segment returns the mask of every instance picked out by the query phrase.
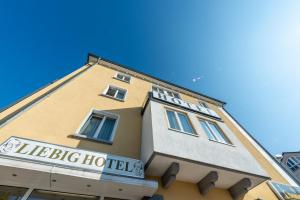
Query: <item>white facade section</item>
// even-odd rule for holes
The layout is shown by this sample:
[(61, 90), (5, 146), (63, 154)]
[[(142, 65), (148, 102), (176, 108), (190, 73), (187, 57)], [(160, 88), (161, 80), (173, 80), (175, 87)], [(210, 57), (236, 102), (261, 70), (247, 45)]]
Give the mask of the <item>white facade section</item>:
[[(215, 165), (216, 169), (220, 168), (235, 172), (235, 174), (248, 174), (260, 177), (268, 177), (267, 173), (263, 170), (256, 160), (231, 131), (223, 122), (216, 120), (213, 121), (221, 128), (224, 133), (233, 144), (224, 144), (209, 140), (206, 134), (200, 125), (199, 118), (211, 120), (199, 114), (174, 107), (172, 107), (150, 100), (144, 113), (143, 121), (146, 121), (147, 125), (146, 127), (143, 122), (142, 145), (142, 161), (145, 163), (150, 162), (149, 167), (146, 172), (146, 174), (156, 176), (161, 176), (167, 166), (162, 167), (158, 166), (165, 161), (159, 162), (153, 159), (153, 163), (157, 163), (157, 166), (152, 165), (148, 158), (155, 152), (160, 154), (159, 156), (167, 155), (168, 158), (180, 159), (194, 163), (198, 163), (198, 165), (210, 166), (211, 170)], [(186, 134), (169, 129), (167, 119), (165, 112), (166, 108), (176, 109), (187, 114), (197, 135), (192, 135)], [(183, 170), (181, 169), (177, 178), (184, 181), (195, 182), (199, 181), (193, 171), (186, 170), (186, 174), (182, 174)], [(146, 141), (154, 144), (146, 144)], [(194, 168), (190, 166), (190, 170)]]

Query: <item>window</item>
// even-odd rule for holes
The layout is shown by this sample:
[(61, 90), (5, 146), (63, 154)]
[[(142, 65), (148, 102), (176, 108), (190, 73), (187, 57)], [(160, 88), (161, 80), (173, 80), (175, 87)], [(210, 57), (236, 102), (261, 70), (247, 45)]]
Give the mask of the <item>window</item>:
[(167, 114), (168, 121), (169, 125), (170, 128), (176, 130), (189, 134), (195, 134), (190, 122), (187, 115), (183, 113), (178, 112), (170, 110), (166, 110)]
[(171, 91), (160, 88), (158, 87), (154, 86), (153, 85), (152, 90), (162, 94), (163, 94), (179, 99), (181, 99), (178, 93)]
[(293, 156), (294, 157), (290, 157), (287, 161), (287, 164), (289, 168), (293, 171), (295, 171), (300, 168), (300, 158), (298, 155), (297, 157)]
[(1, 184), (0, 189), (0, 199), (3, 200), (15, 200), (22, 199), (22, 198), (25, 194), (27, 190), (26, 188), (15, 187), (9, 186), (2, 186)]
[(115, 77), (117, 79), (125, 82), (130, 83), (131, 77), (131, 76), (125, 74), (119, 73), (117, 73)]
[(200, 119), (200, 124), (202, 128), (205, 132), (210, 140), (211, 140), (227, 144), (231, 144), (230, 142), (219, 127), (216, 123), (209, 121)]
[(118, 116), (109, 113), (105, 113), (101, 111), (92, 111), (92, 112), (89, 116), (80, 130), (78, 135), (84, 137), (101, 141), (110, 142), (112, 142), (118, 118)]
[(105, 94), (105, 95), (119, 100), (124, 101), (127, 91), (124, 89), (118, 88), (113, 86), (109, 86), (106, 91)]

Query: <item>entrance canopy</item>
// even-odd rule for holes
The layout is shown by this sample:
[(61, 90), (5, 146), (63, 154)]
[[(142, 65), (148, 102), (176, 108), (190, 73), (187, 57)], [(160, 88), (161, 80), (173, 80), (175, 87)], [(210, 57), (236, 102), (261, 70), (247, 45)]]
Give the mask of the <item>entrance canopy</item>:
[(134, 200), (136, 199), (140, 199), (145, 196), (152, 196), (158, 188), (157, 182), (148, 180), (110, 175), (69, 168), (65, 168), (52, 165), (26, 161), (18, 159), (9, 158), (0, 156), (0, 185), (5, 185), (37, 189), (71, 193), (86, 195), (92, 195)]
[(51, 191), (89, 195), (102, 196), (125, 199), (140, 199), (145, 196), (152, 196), (158, 188), (158, 182), (144, 179), (144, 166), (142, 161), (126, 157), (119, 156), (73, 148), (15, 137), (11, 137), (7, 141), (0, 145), (0, 185), (12, 186)]

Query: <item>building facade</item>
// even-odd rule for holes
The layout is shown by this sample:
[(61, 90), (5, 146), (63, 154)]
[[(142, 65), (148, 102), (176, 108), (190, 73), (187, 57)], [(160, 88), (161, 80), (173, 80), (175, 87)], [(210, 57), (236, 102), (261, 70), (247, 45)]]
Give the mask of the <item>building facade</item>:
[(283, 187), (298, 189), (297, 183), (273, 158), (224, 108), (224, 102), (123, 66), (91, 54), (89, 54), (86, 64), (74, 72), (26, 97), (2, 110), (0, 116), (0, 199), (44, 200), (53, 199), (67, 200), (88, 199), (111, 200), (115, 199), (134, 200), (142, 199), (177, 200), (187, 199), (192, 200), (240, 199), (249, 200), (274, 200), (286, 198), (278, 188), (280, 183)]
[(285, 167), (298, 182), (299, 184), (300, 182), (300, 152), (283, 152), (278, 158), (277, 156), (278, 161), (282, 164), (281, 165)]

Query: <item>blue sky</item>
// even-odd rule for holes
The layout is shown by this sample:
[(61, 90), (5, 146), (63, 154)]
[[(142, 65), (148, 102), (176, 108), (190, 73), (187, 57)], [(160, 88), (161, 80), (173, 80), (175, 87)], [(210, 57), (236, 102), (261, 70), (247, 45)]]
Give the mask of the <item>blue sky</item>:
[(69, 73), (81, 66), (85, 62), (88, 51), (98, 55), (132, 67), (136, 69), (228, 102), (225, 108), (261, 143), (273, 154), (285, 151), (300, 151), (300, 124), (298, 116), (300, 112), (300, 1), (230, 1), (166, 1), (119, 1), (1, 1), (0, 6), (0, 66), (1, 70), (0, 77), (0, 108), (48, 83)]

